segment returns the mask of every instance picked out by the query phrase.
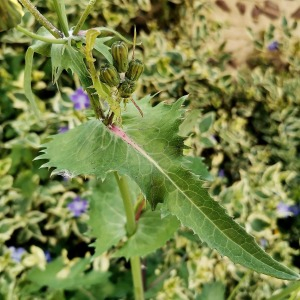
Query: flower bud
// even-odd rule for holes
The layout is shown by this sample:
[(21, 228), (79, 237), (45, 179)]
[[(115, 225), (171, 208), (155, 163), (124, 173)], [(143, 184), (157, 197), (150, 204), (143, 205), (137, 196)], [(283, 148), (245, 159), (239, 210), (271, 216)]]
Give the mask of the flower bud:
[(4, 31), (17, 26), (21, 21), (23, 14), (22, 6), (20, 4), (17, 0), (1, 0), (0, 3), (0, 32)]
[(144, 65), (141, 61), (137, 59), (134, 59), (130, 61), (128, 70), (125, 75), (128, 79), (135, 81), (137, 81), (141, 74), (143, 73), (144, 69)]
[(121, 72), (126, 72), (128, 68), (128, 48), (124, 41), (119, 41), (114, 43), (113, 43), (111, 47), (111, 51), (114, 62), (114, 66), (115, 66), (118, 72), (123, 73)]
[(123, 98), (129, 98), (131, 95), (135, 90), (137, 86), (135, 81), (130, 80), (126, 78), (125, 77), (125, 81), (121, 83), (121, 84), (119, 88), (119, 95)]
[(118, 86), (120, 82), (120, 77), (116, 69), (113, 65), (109, 64), (105, 64), (104, 66), (101, 66), (100, 71), (100, 80), (105, 83), (111, 87)]

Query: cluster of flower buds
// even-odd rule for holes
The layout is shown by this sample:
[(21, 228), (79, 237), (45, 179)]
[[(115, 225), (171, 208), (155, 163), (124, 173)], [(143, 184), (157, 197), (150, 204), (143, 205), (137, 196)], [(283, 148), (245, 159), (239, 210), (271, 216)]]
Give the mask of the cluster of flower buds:
[[(111, 51), (113, 59), (113, 64), (106, 64), (100, 67), (100, 80), (111, 87), (117, 87), (120, 98), (129, 98), (135, 90), (137, 86), (136, 81), (138, 80), (144, 69), (144, 65), (141, 61), (137, 59), (132, 59), (128, 64), (128, 48), (125, 42), (121, 41), (117, 41), (111, 45)], [(125, 77), (119, 75), (125, 72)]]

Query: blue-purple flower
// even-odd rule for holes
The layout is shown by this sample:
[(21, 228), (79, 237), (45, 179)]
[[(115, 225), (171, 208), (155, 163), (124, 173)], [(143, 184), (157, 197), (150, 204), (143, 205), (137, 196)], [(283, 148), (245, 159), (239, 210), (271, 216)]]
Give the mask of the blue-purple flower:
[(16, 247), (13, 246), (9, 247), (9, 249), (11, 253), (11, 258), (16, 262), (20, 262), (23, 255), (26, 251), (25, 249), (21, 247)]
[(293, 216), (293, 215), (296, 216), (300, 214), (300, 205), (298, 204), (292, 205), (290, 206), (282, 202), (280, 202), (277, 207), (277, 211), (280, 215), (284, 217)]
[(269, 44), (267, 48), (268, 48), (269, 51), (275, 51), (279, 50), (279, 43), (277, 41), (273, 41), (273, 42)]
[(52, 259), (50, 252), (47, 250), (44, 251), (45, 258), (47, 262), (50, 262)]
[(81, 215), (86, 212), (88, 205), (88, 204), (87, 200), (83, 199), (78, 196), (77, 197), (73, 199), (73, 201), (68, 204), (68, 207), (71, 212), (73, 212), (73, 214), (75, 217), (79, 217)]
[(218, 173), (218, 177), (225, 177), (225, 174), (224, 169), (220, 169)]
[(63, 126), (59, 127), (58, 133), (64, 133), (68, 131), (69, 129), (69, 127), (67, 126)]
[(88, 95), (87, 95), (82, 88), (78, 88), (70, 97), (71, 101), (75, 104), (74, 105), (75, 110), (80, 110), (86, 108), (88, 108), (90, 105), (90, 101)]

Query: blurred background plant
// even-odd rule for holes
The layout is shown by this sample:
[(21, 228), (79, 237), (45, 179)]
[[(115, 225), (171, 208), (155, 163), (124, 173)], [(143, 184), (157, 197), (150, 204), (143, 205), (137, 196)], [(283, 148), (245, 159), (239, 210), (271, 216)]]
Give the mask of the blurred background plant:
[[(296, 1), (291, 1), (290, 11), (283, 5), (288, 1), (265, 1), (261, 4), (252, 4), (247, 1), (152, 1), (148, 0), (128, 1), (115, 0), (111, 1), (98, 1), (85, 27), (106, 25), (130, 37), (136, 24), (142, 46), (136, 48), (136, 57), (145, 62), (145, 71), (135, 94), (137, 99), (146, 94), (160, 92), (154, 99), (153, 104), (162, 101), (172, 102), (188, 92), (187, 118), (181, 127), (181, 134), (187, 136), (186, 143), (190, 148), (185, 155), (201, 157), (209, 172), (203, 176), (211, 193), (227, 208), (231, 215), (250, 232), (266, 251), (278, 260), (296, 269), (300, 267), (299, 243), (300, 207), (300, 126), (299, 97), (300, 89), (299, 70), (300, 66), (298, 17)], [(88, 203), (93, 195), (93, 178), (72, 177), (68, 172), (52, 178), (47, 170), (39, 169), (41, 162), (32, 160), (37, 156), (40, 145), (49, 135), (63, 132), (76, 126), (88, 117), (89, 112), (79, 109), (88, 106), (77, 79), (64, 72), (56, 86), (52, 84), (51, 65), (43, 58), (37, 55), (32, 76), (34, 90), (42, 116), (41, 120), (35, 119), (23, 92), (24, 54), (31, 39), (16, 31), (0, 33), (0, 137), (0, 299), (131, 299), (131, 284), (127, 262), (123, 259), (109, 259), (109, 252), (95, 259), (91, 265), (89, 258), (93, 253), (92, 240), (86, 236)], [(232, 263), (204, 245), (183, 227), (165, 247), (144, 259), (147, 299), (263, 299), (267, 299), (277, 290), (285, 286), (284, 281), (247, 271)], [(65, 0), (70, 23), (75, 22), (89, 1)], [(53, 23), (57, 23), (52, 1), (32, 1)], [(25, 13), (22, 26), (35, 30), (37, 25), (29, 13)], [(233, 21), (238, 18), (244, 20), (238, 28)], [(244, 42), (238, 47), (231, 46), (240, 40)], [(244, 33), (237, 39), (236, 32)]]

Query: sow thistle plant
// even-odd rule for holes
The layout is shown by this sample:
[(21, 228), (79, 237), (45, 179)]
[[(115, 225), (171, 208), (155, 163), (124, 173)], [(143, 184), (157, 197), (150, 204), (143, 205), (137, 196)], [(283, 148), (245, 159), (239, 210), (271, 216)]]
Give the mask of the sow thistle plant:
[[(140, 258), (162, 246), (171, 238), (180, 225), (190, 228), (204, 242), (224, 256), (228, 256), (231, 260), (257, 272), (287, 280), (299, 280), (298, 274), (276, 261), (254, 242), (254, 238), (235, 222), (217, 202), (213, 200), (203, 185), (201, 173), (205, 172), (203, 164), (195, 167), (201, 161), (197, 158), (183, 156), (184, 139), (178, 132), (183, 120), (184, 111), (183, 105), (187, 95), (179, 99), (172, 105), (161, 103), (153, 107), (149, 102), (154, 96), (148, 95), (138, 101), (138, 106), (131, 96), (144, 69), (143, 63), (134, 57), (135, 35), (133, 43), (112, 29), (101, 27), (82, 31), (81, 27), (92, 8), (96, 0), (90, 2), (74, 29), (69, 29), (63, 1), (53, 0), (60, 26), (60, 30), (43, 17), (29, 0), (19, 0), (35, 17), (43, 25), (35, 34), (16, 24), (16, 29), (33, 38), (35, 42), (28, 48), (25, 58), (25, 93), (38, 117), (39, 113), (31, 88), (31, 75), (34, 52), (51, 58), (54, 84), (64, 70), (69, 70), (78, 77), (83, 88), (87, 92), (95, 115), (81, 125), (62, 134), (52, 136), (50, 141), (43, 145), (42, 153), (37, 159), (48, 160), (42, 167), (53, 168), (53, 174), (69, 173), (73, 176), (93, 176), (103, 183), (95, 188), (89, 205), (90, 225), (95, 242), (95, 257), (115, 246), (112, 257), (123, 257), (130, 259), (135, 299), (144, 299)], [(92, 51), (97, 51), (103, 55), (107, 61), (98, 71)], [(112, 44), (111, 49), (105, 44), (111, 37), (103, 37), (101, 33), (112, 33), (120, 40)], [(129, 62), (128, 48), (133, 44), (133, 57)]]

